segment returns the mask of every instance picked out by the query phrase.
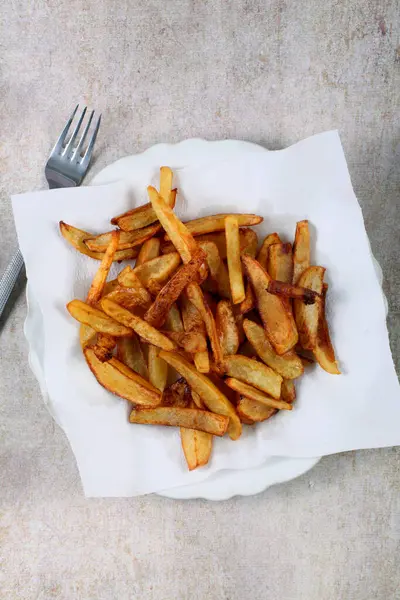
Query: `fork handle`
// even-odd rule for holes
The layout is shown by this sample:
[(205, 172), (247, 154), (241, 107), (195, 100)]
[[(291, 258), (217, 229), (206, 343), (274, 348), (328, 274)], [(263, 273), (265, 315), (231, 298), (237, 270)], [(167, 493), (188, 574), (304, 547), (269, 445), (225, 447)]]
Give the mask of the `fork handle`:
[(19, 275), (24, 264), (22, 255), (19, 249), (18, 249), (9, 264), (2, 277), (0, 281), (0, 318), (2, 314), (13, 289), (17, 281)]

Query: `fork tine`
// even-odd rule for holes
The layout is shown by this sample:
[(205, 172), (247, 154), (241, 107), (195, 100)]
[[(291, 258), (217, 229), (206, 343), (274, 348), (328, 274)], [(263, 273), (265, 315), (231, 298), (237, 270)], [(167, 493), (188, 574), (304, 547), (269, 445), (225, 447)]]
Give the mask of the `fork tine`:
[(75, 108), (67, 122), (64, 128), (53, 149), (51, 154), (55, 154), (59, 152), (62, 148), (64, 142), (74, 117), (78, 109), (79, 105), (79, 103)]
[(83, 120), (85, 116), (87, 110), (86, 106), (83, 110), (81, 115), (74, 129), (70, 139), (68, 143), (63, 152), (63, 155), (68, 155), (70, 151), (73, 147), (73, 143), (74, 143), (77, 136)]
[(72, 156), (72, 160), (75, 160), (75, 158), (79, 157), (86, 138), (88, 132), (93, 118), (94, 114), (95, 111), (93, 110), (90, 115), (88, 122), (81, 137), (77, 147), (74, 152)]
[(87, 167), (91, 159), (92, 154), (95, 143), (99, 129), (101, 121), (101, 114), (100, 114), (94, 131), (90, 140), (82, 161), (82, 166)]

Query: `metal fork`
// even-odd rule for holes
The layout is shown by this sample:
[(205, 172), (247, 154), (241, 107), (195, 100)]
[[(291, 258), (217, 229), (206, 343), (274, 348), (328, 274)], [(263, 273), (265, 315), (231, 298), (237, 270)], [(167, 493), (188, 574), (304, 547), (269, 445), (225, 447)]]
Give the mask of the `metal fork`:
[[(87, 172), (101, 121), (101, 114), (97, 120), (94, 130), (88, 142), (86, 150), (82, 156), (85, 143), (94, 115), (94, 110), (91, 114), (77, 145), (75, 146), (87, 109), (84, 108), (67, 143), (66, 141), (71, 125), (79, 107), (77, 104), (55, 145), (45, 166), (45, 175), (50, 189), (79, 186)], [(19, 249), (12, 259), (0, 280), (0, 318), (2, 314), (23, 266), (23, 258)]]

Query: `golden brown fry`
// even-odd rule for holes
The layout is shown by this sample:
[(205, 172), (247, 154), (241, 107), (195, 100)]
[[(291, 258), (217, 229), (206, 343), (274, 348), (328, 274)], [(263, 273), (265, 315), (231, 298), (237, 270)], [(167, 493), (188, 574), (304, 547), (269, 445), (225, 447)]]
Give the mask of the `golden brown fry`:
[(184, 330), (183, 324), (180, 312), (178, 306), (174, 302), (169, 310), (165, 324), (166, 329), (172, 332), (183, 332)]
[(186, 292), (190, 301), (192, 302), (199, 312), (205, 324), (207, 334), (210, 340), (212, 350), (217, 367), (222, 361), (223, 355), (221, 346), (217, 331), (214, 317), (210, 308), (205, 300), (203, 293), (199, 285), (192, 281), (186, 288)]
[[(118, 231), (119, 235), (119, 241), (117, 250), (123, 250), (139, 246), (147, 240), (152, 237), (160, 231), (161, 227), (158, 223), (151, 226), (131, 232)], [(85, 244), (92, 252), (104, 252), (107, 248), (111, 240), (113, 233), (112, 231), (85, 239)]]
[(294, 243), (293, 248), (293, 260), (294, 264), (293, 277), (293, 283), (297, 284), (301, 275), (310, 265), (310, 236), (308, 220), (304, 220), (297, 223)]
[(210, 241), (204, 241), (197, 244), (201, 247), (206, 254), (206, 259), (210, 274), (211, 278), (215, 279), (217, 278), (221, 263), (221, 259), (216, 244)]
[(134, 335), (130, 338), (119, 338), (117, 345), (117, 357), (122, 363), (147, 380), (149, 379), (149, 375), (147, 366), (143, 351), (138, 338)]
[(287, 283), (292, 283), (293, 275), (293, 264), (292, 247), (290, 243), (276, 243), (278, 244), (273, 244), (269, 247), (268, 260), (268, 266), (267, 270), (272, 279)]
[(149, 381), (158, 389), (162, 392), (165, 388), (167, 382), (168, 374), (168, 366), (166, 362), (162, 360), (159, 356), (159, 348), (155, 346), (150, 344), (148, 348), (148, 361)]
[[(186, 332), (195, 332), (201, 335), (206, 343), (206, 332), (205, 325), (200, 313), (188, 298), (186, 293), (183, 293), (181, 297), (182, 321), (183, 319), (184, 328)], [(195, 364), (198, 371), (204, 373), (208, 373), (210, 369), (210, 365), (208, 351), (206, 351), (195, 353), (194, 360)]]
[(249, 422), (251, 423), (264, 421), (268, 419), (275, 414), (277, 410), (243, 396), (241, 396), (237, 404), (237, 411), (240, 418), (243, 419), (243, 422)]
[(295, 401), (296, 397), (296, 392), (295, 385), (293, 381), (294, 380), (284, 379), (282, 383), (281, 398), (284, 401), (289, 403), (293, 403)]
[[(199, 218), (185, 223), (187, 230), (194, 236), (209, 234), (218, 231), (223, 231), (225, 228), (225, 217), (233, 216), (238, 219), (238, 223), (240, 227), (256, 225), (263, 221), (263, 217), (252, 214), (240, 214), (225, 213)], [(169, 238), (169, 231), (165, 238), (167, 241)]]
[(268, 337), (275, 350), (279, 354), (283, 354), (291, 349), (297, 343), (298, 335), (292, 313), (280, 297), (269, 293), (267, 289), (270, 281), (270, 277), (257, 261), (248, 256), (243, 256), (242, 261), (253, 288), (256, 297), (258, 309)]
[(239, 345), (239, 334), (235, 318), (231, 304), (228, 300), (221, 300), (218, 304), (216, 310), (216, 327), (223, 355), (232, 355), (237, 353)]
[(245, 333), (247, 338), (258, 355), (263, 361), (267, 365), (283, 377), (289, 379), (293, 379), (298, 377), (303, 374), (304, 370), (303, 365), (301, 360), (294, 351), (290, 351), (282, 355), (278, 355), (274, 350), (266, 335), (264, 328), (252, 321), (245, 319), (243, 325)]
[(208, 408), (212, 412), (229, 417), (228, 433), (231, 439), (239, 439), (242, 430), (240, 421), (236, 413), (234, 408), (227, 398), (220, 391), (204, 374), (198, 372), (195, 367), (178, 354), (174, 352), (169, 352), (161, 351), (160, 355), (168, 364), (174, 368), (185, 378), (192, 390), (198, 393)]
[(184, 408), (191, 408), (192, 396), (189, 386), (184, 378), (180, 378), (165, 389), (163, 393), (162, 404), (164, 406), (168, 406)]
[(257, 389), (237, 379), (233, 378), (229, 378), (225, 379), (226, 386), (227, 385), (242, 395), (244, 395), (248, 398), (261, 403), (271, 408), (282, 410), (292, 410), (291, 404), (282, 400), (277, 400), (261, 392)]
[[(182, 428), (180, 429), (181, 443), (182, 447), (189, 470), (194, 470), (195, 468), (203, 466), (207, 464), (211, 455), (213, 440), (213, 436), (209, 433), (192, 429)], [(196, 407), (193, 401), (190, 408), (196, 408)]]
[[(85, 239), (92, 237), (90, 233), (76, 228), (61, 221), (59, 224), (61, 234), (73, 247), (83, 254), (97, 260), (103, 260), (104, 252), (91, 252), (86, 246), (84, 242)], [(128, 260), (136, 257), (138, 253), (137, 248), (130, 248), (125, 250), (120, 250), (115, 252), (113, 260), (116, 261)]]
[(171, 306), (179, 297), (184, 288), (195, 278), (199, 270), (205, 259), (205, 252), (199, 248), (199, 249), (190, 262), (181, 266), (159, 293), (151, 306), (146, 313), (145, 318), (149, 323), (155, 327), (160, 327), (164, 324)]
[(194, 356), (194, 362), (197, 370), (201, 373), (209, 373), (210, 369), (210, 365), (209, 354), (207, 350), (202, 352), (197, 352)]
[[(135, 209), (128, 211), (111, 219), (111, 223), (117, 226), (124, 231), (128, 232), (143, 228), (152, 224), (158, 220), (158, 218), (150, 203), (140, 206)], [(171, 190), (168, 200), (168, 204), (172, 209), (175, 205), (176, 197), (176, 190)]]
[[(311, 305), (307, 304), (301, 300), (294, 300), (294, 313), (299, 336), (299, 340), (301, 345), (304, 349), (313, 350), (317, 342), (317, 335), (319, 319), (321, 314), (322, 299), (320, 296), (315, 303)], [(325, 268), (316, 266), (313, 266), (306, 269), (299, 278), (298, 283), (301, 287), (308, 288), (319, 294), (322, 294), (323, 281)]]
[(196, 242), (185, 226), (166, 203), (154, 187), (149, 186), (148, 191), (149, 197), (154, 210), (160, 222), (164, 229), (169, 235), (173, 243), (181, 257), (184, 264), (189, 263), (198, 249)]
[(268, 285), (268, 292), (274, 294), (279, 295), (285, 298), (290, 299), (288, 298), (298, 299), (302, 300), (305, 304), (314, 304), (319, 297), (318, 293), (310, 289), (302, 287), (289, 283), (285, 283), (281, 281), (271, 280)]
[(198, 393), (192, 390), (191, 391), (191, 395), (194, 405), (201, 410), (207, 410), (207, 408), (205, 404)]
[(325, 296), (327, 288), (327, 284), (324, 284), (321, 305), (320, 315), (317, 332), (316, 344), (313, 351), (316, 359), (320, 366), (326, 371), (331, 374), (341, 374), (335, 355), (335, 352), (331, 341), (326, 317), (325, 304)]
[(148, 261), (158, 257), (160, 253), (160, 238), (153, 237), (145, 241), (141, 247), (138, 256), (136, 260), (135, 267), (138, 267)]
[(277, 233), (273, 233), (266, 236), (258, 252), (257, 256), (257, 260), (264, 269), (267, 270), (268, 257), (269, 253), (269, 248), (274, 244), (281, 243), (281, 239)]
[[(148, 287), (150, 281), (156, 282), (162, 284), (166, 282), (177, 269), (181, 262), (180, 257), (178, 253), (172, 253), (152, 259), (137, 267), (130, 271), (136, 275), (144, 286)], [(131, 276), (130, 272), (126, 272), (125, 276), (119, 275), (119, 280), (120, 284), (129, 287)]]
[(137, 335), (150, 344), (166, 350), (171, 350), (176, 348), (176, 344), (148, 323), (143, 319), (117, 304), (111, 300), (104, 298), (101, 301), (101, 306), (105, 313), (113, 319), (134, 330)]
[(119, 232), (114, 230), (110, 236), (110, 240), (105, 252), (104, 256), (100, 264), (99, 268), (94, 277), (87, 296), (86, 302), (92, 306), (98, 302), (102, 296), (107, 277), (112, 264), (113, 260), (119, 241)]
[(85, 357), (90, 368), (99, 383), (109, 391), (135, 404), (141, 404), (147, 406), (157, 406), (161, 401), (161, 396), (160, 392), (145, 380), (115, 358), (105, 362), (101, 362), (96, 356), (95, 352), (90, 347), (84, 350)]
[(139, 307), (146, 309), (151, 305), (152, 299), (150, 294), (142, 284), (137, 280), (138, 285), (135, 287), (125, 287), (119, 286), (109, 293), (103, 296), (103, 297), (113, 301), (129, 310), (135, 309)]
[(226, 356), (223, 363), (227, 375), (236, 379), (243, 381), (248, 384), (255, 387), (276, 399), (280, 399), (281, 391), (282, 377), (266, 365), (256, 360), (240, 355)]
[[(217, 246), (221, 261), (227, 258), (225, 230), (222, 231), (196, 236), (196, 241), (200, 247), (203, 242), (212, 242)], [(252, 254), (254, 246), (256, 246), (258, 242), (257, 234), (252, 229), (246, 228), (239, 229), (240, 245), (241, 252)], [(162, 245), (161, 250), (163, 254), (176, 251), (174, 246), (171, 242), (167, 242)]]
[(178, 346), (182, 347), (185, 351), (192, 354), (201, 353), (207, 351), (207, 344), (205, 338), (201, 333), (193, 331), (191, 332), (183, 332), (163, 331), (163, 334), (175, 342)]
[(227, 248), (227, 257), (232, 303), (237, 304), (243, 301), (245, 297), (244, 285), (240, 255), (239, 231), (238, 220), (235, 216), (230, 216), (225, 218), (225, 229)]
[(160, 169), (160, 194), (164, 200), (164, 201), (168, 203), (172, 189), (173, 171), (168, 167), (162, 166)]
[[(113, 355), (113, 351), (117, 343), (117, 339), (113, 337), (108, 334), (100, 333), (97, 336), (96, 344), (92, 347), (96, 354), (97, 358), (103, 362), (111, 359)], [(119, 340), (127, 340), (131, 338), (119, 338)]]
[(109, 334), (116, 337), (132, 335), (132, 329), (120, 324), (108, 316), (103, 312), (79, 300), (75, 299), (67, 304), (67, 309), (71, 315), (73, 317), (78, 321), (93, 328), (96, 332)]
[(160, 406), (156, 408), (133, 409), (130, 415), (130, 423), (161, 425), (180, 427), (202, 431), (218, 436), (223, 436), (226, 432), (229, 420), (226, 416), (196, 409), (188, 408), (166, 407)]

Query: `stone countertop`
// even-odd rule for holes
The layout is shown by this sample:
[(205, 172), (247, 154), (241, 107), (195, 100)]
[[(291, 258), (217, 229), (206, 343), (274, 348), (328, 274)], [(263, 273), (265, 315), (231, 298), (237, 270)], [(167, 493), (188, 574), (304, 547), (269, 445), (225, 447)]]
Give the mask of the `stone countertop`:
[[(400, 2), (396, 0), (360, 0), (295, 2), (251, 0), (172, 0), (168, 3), (155, 0), (48, 0), (41, 2), (13, 0), (0, 8), (1, 81), (0, 212), (1, 236), (0, 273), (17, 247), (9, 195), (45, 187), (43, 164), (66, 116), (78, 100), (104, 113), (92, 174), (120, 156), (140, 152), (157, 142), (173, 142), (196, 136), (211, 139), (234, 138), (253, 141), (271, 149), (282, 148), (309, 135), (332, 128), (339, 128), (356, 194), (360, 200), (372, 248), (383, 269), (390, 311), (388, 321), (392, 350), (399, 371), (400, 312), (399, 229)], [(218, 599), (347, 600), (395, 600), (400, 584), (400, 478), (398, 449), (371, 450), (326, 457), (308, 474), (254, 497), (233, 499), (219, 504), (204, 501), (176, 502), (153, 496), (134, 499), (84, 500), (75, 463), (65, 436), (45, 410), (37, 384), (27, 365), (27, 349), (22, 330), (26, 311), (23, 285), (15, 293), (16, 302), (0, 332), (0, 596), (6, 600), (125, 600)]]

